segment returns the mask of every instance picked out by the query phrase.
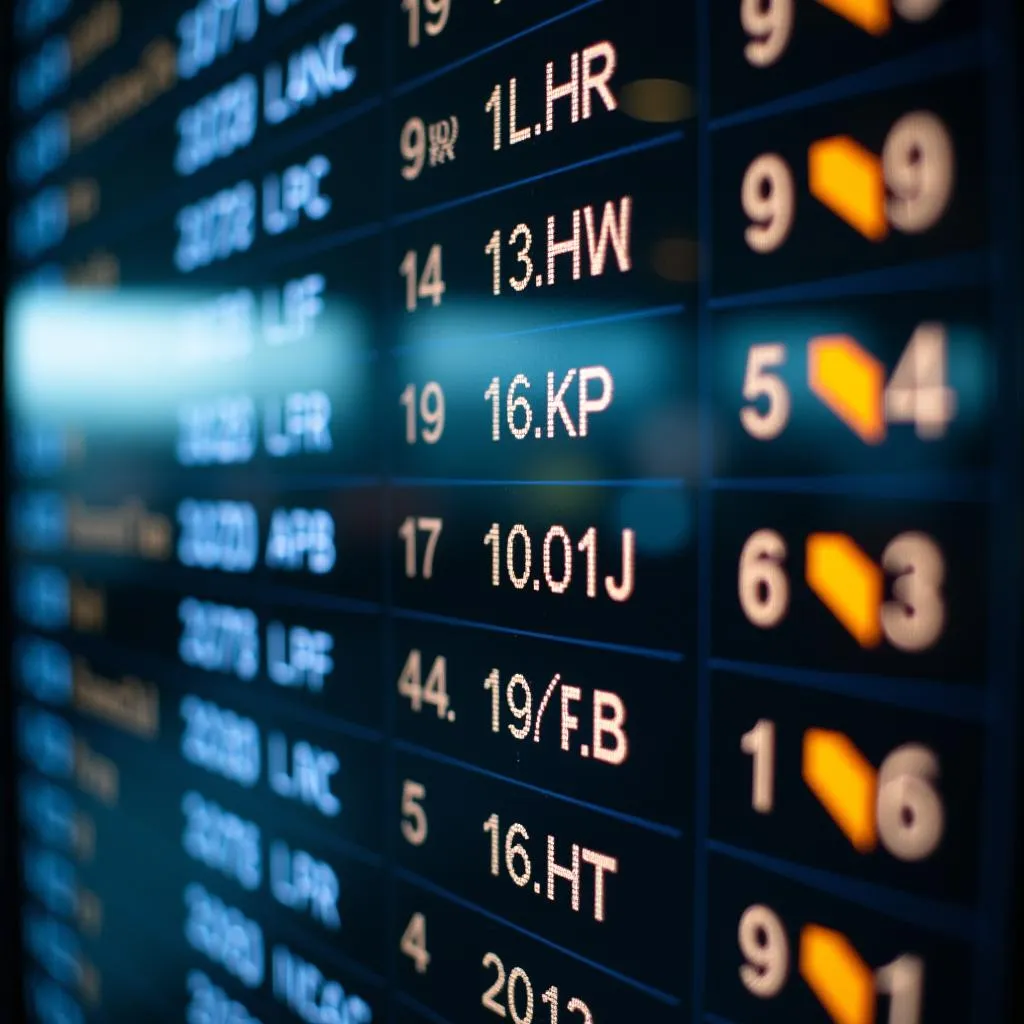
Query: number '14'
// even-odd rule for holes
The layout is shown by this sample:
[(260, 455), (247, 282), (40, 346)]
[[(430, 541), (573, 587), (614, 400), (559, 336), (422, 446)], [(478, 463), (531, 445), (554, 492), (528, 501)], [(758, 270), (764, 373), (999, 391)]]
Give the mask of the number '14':
[(440, 244), (433, 244), (430, 249), (421, 271), (419, 271), (419, 257), (416, 250), (407, 251), (399, 268), (399, 273), (405, 278), (406, 286), (405, 306), (408, 312), (415, 312), (420, 299), (429, 299), (433, 306), (439, 306), (446, 289), (442, 271), (442, 248)]

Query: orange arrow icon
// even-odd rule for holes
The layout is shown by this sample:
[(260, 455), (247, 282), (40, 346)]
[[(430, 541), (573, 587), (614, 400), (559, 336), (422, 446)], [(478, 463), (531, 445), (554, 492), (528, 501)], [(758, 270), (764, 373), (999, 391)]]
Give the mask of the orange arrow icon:
[(875, 36), (883, 35), (891, 29), (892, 20), (889, 0), (818, 0), (819, 3), (863, 30)]

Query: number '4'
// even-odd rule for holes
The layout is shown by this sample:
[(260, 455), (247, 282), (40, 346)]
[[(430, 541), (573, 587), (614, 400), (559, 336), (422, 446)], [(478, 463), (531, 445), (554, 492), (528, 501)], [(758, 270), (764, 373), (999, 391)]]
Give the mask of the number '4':
[(947, 369), (946, 334), (942, 324), (930, 322), (919, 324), (896, 366), (885, 391), (886, 419), (891, 423), (913, 423), (918, 437), (928, 440), (943, 437), (947, 425), (954, 418), (956, 411), (956, 392), (946, 385)]
[(426, 926), (425, 915), (420, 912), (414, 912), (400, 940), (400, 951), (412, 960), (417, 973), (426, 973), (431, 957), (427, 949)]

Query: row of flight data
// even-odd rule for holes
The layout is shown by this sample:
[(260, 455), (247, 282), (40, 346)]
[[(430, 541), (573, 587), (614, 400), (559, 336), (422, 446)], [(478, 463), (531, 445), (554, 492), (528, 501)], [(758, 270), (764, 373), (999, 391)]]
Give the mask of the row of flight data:
[[(552, 63), (552, 89), (565, 83), (553, 72), (563, 50), (579, 53), (577, 39), (588, 34), (622, 54), (622, 83), (641, 83), (625, 101), (653, 122), (681, 109), (691, 115), (700, 41), (694, 4), (669, 12), (654, 0), (627, 5), (621, 0), (554, 0), (542, 13), (512, 2), (480, 8), (464, 0), (402, 0), (386, 7), (361, 0), (338, 6), (313, 0), (201, 0), (193, 6), (126, 7), (118, 0), (93, 0), (76, 6), (69, 21), (39, 44), (24, 43), (12, 80), (12, 109), (28, 128), (14, 171), (16, 184), (30, 186), (118, 130), (137, 131), (174, 118), (170, 111), (189, 111), (246, 71), (259, 91), (264, 123), (271, 127), (315, 107), (331, 111), (369, 96), (464, 92), (461, 87), (475, 79), (466, 67), (491, 62), (508, 65), (520, 88), (529, 91), (530, 58), (540, 57), (541, 76)], [(902, 0), (868, 9), (833, 0), (778, 0), (761, 7), (746, 0), (732, 0), (711, 9), (710, 114), (717, 117), (881, 65), (883, 77), (893, 67), (938, 55), (978, 60), (982, 11), (965, 0)], [(662, 93), (649, 82), (676, 82), (683, 75), (685, 88)], [(43, 135), (39, 125), (49, 125), (50, 145), (31, 145)]]
[(180, 487), (260, 488), (304, 476), (377, 476), (474, 480), (684, 479), (693, 482), (705, 471), (727, 486), (730, 478), (905, 474), (924, 479), (940, 471), (984, 471), (995, 462), (1010, 405), (1003, 401), (998, 340), (991, 326), (991, 293), (979, 287), (763, 305), (711, 313), (707, 354), (698, 343), (695, 314), (679, 303), (617, 313), (615, 305), (561, 303), (504, 317), (481, 302), (448, 305), (437, 320), (400, 312), (390, 316), (371, 306), (374, 245), (363, 245), (346, 258), (307, 260), (274, 279), (174, 298), (120, 292), (30, 296), (10, 309), (9, 377), (17, 422), (13, 438), (15, 470), (28, 478), (96, 479), (97, 474), (180, 480)]
[[(861, 672), (912, 681), (945, 680), (981, 692), (990, 663), (992, 615), (1000, 607), (989, 591), (990, 534), (987, 505), (974, 501), (929, 501), (822, 494), (718, 493), (713, 500), (709, 592), (698, 592), (696, 502), (687, 488), (627, 485), (509, 486), (386, 489), (370, 486), (242, 500), (187, 498), (157, 504), (130, 497), (107, 505), (54, 491), (21, 491), (13, 497), (12, 534), (22, 553), (45, 563), (23, 569), (19, 602), (29, 621), (42, 626), (67, 623), (76, 581), (97, 589), (118, 637), (171, 649), (178, 592), (235, 607), (294, 603), (335, 613), (349, 611), (452, 620), (621, 647), (693, 657), (699, 607), (710, 609), (712, 657), (836, 672)], [(131, 582), (168, 610), (159, 619), (133, 625), (134, 604), (123, 575), (126, 569), (137, 576)]]
[[(603, 807), (479, 770), (398, 740), (389, 758), (386, 746), (278, 716), (266, 726), (190, 693), (180, 699), (180, 721), (159, 738), (132, 736), (86, 722), (72, 726), (51, 711), (23, 703), (18, 720), (19, 751), (31, 773), (22, 775), (26, 833), (56, 832), (53, 810), (37, 815), (36, 804), (58, 785), (80, 790), (72, 801), (77, 840), (67, 850), (26, 841), (32, 895), (52, 912), (63, 909), (84, 935), (99, 930), (95, 947), (113, 955), (118, 929), (168, 937), (167, 921), (184, 920), (187, 941), (245, 989), (258, 992), (272, 973), (264, 958), (277, 924), (381, 974), (404, 953), (407, 985), (429, 1005), (444, 996), (421, 957), (424, 946), (444, 962), (446, 938), (475, 933), (480, 924), (448, 934), (445, 908), (461, 907), (567, 951), (672, 1005), (689, 988), (678, 964), (691, 961), (692, 875), (689, 829), (664, 830)], [(729, 856), (730, 869), (711, 872), (711, 905), (730, 904), (709, 914), (709, 964), (722, 998), (748, 1007), (787, 988), (786, 945), (821, 943), (819, 955), (838, 946), (861, 950), (840, 974), (846, 984), (902, 953), (927, 962), (918, 995), (930, 1005), (963, 1007), (971, 979), (964, 967), (973, 932), (969, 908), (929, 902), (898, 906), (855, 906), (833, 897), (846, 891), (838, 876), (823, 892), (808, 889), (823, 868), (852, 864), (839, 845), (860, 844), (860, 859), (877, 863), (855, 874), (889, 881), (925, 878), (910, 889), (928, 892), (937, 877), (957, 878), (966, 895), (977, 879), (961, 858), (976, 842), (967, 807), (950, 803), (960, 783), (939, 774), (937, 756), (922, 744), (903, 744), (881, 761), (870, 815), (850, 793), (850, 764), (839, 765), (850, 738), (818, 729), (816, 759), (810, 773), (818, 801), (800, 806), (797, 785), (778, 801), (809, 839), (821, 837), (837, 861), (780, 860), (776, 842), (766, 858), (749, 839), (742, 847), (712, 834), (710, 847)], [(147, 925), (139, 921), (137, 899), (118, 879), (145, 874), (145, 863), (159, 864), (160, 881), (148, 888)], [(757, 772), (737, 744), (736, 797), (746, 805), (757, 798)], [(397, 927), (379, 912), (397, 878), (411, 889), (402, 897)], [(825, 1005), (836, 977), (802, 978)], [(653, 901), (677, 927), (648, 928)], [(204, 899), (230, 918), (220, 936)], [(781, 867), (797, 884), (752, 868), (751, 863)], [(684, 779), (663, 775), (658, 784), (679, 791)], [(775, 966), (774, 992), (756, 982)], [(839, 838), (835, 843), (815, 819), (816, 810)]]
[[(390, 229), (396, 245), (423, 252), (458, 249), (459, 270), (449, 283), (452, 298), (492, 286), (494, 294), (570, 291), (569, 283), (601, 278), (606, 289), (624, 272), (647, 281), (636, 297), (673, 283), (678, 294), (696, 277), (698, 200), (712, 209), (709, 270), (714, 292), (725, 294), (979, 250), (989, 238), (989, 218), (999, 214), (986, 199), (987, 147), (980, 111), (985, 106), (986, 78), (973, 69), (720, 128), (710, 134), (711, 185), (700, 195), (692, 89), (666, 77), (620, 82), (629, 60), (595, 30), (574, 36), (571, 19), (553, 27), (566, 35), (563, 58), (499, 80), (489, 62), (472, 62), (454, 74), (482, 76), (485, 85), (436, 81), (437, 99), (409, 94), (407, 110), (389, 111), (377, 94), (280, 136), (257, 132), (262, 117), (255, 78), (247, 73), (147, 136), (137, 153), (126, 144), (106, 160), (81, 163), (19, 205), (12, 217), (13, 252), (25, 264), (54, 253), (65, 263), (101, 246), (118, 250), (123, 282), (138, 284), (234, 276), (240, 267), (279, 260), (285, 251), (338, 245), (350, 235)], [(15, 165), (68, 144), (33, 135), (15, 146)], [(481, 95), (478, 109), (466, 111), (462, 96)], [(478, 234), (481, 257), (466, 243)], [(442, 296), (425, 292), (433, 307)]]
[[(487, 1022), (494, 1015), (529, 1021), (534, 1006), (555, 1021), (559, 1011), (591, 1020), (614, 1019), (629, 1009), (657, 1022), (677, 1020), (691, 983), (690, 913), (667, 893), (684, 882), (690, 867), (685, 857), (671, 865), (657, 892), (645, 891), (646, 923), (635, 929), (645, 948), (661, 946), (677, 958), (668, 991), (631, 976), (617, 965), (622, 933), (632, 922), (611, 920), (619, 860), (573, 843), (562, 865), (551, 847), (529, 861), (526, 826), (513, 824), (512, 879), (548, 875), (538, 905), (570, 912), (578, 892), (581, 921), (593, 916), (591, 868), (607, 885), (593, 905), (606, 914), (597, 942), (588, 942), (584, 925), (576, 948), (533, 931), (548, 922), (528, 906), (506, 918), (402, 866), (390, 877), (323, 844), (281, 840), (278, 830), (246, 821), (193, 790), (181, 800), (185, 823), (180, 835), (169, 833), (152, 912), (144, 920), (125, 893), (124, 876), (152, 857), (155, 837), (113, 819), (100, 821), (100, 835), (117, 835), (118, 855), (109, 861), (94, 850), (87, 865), (26, 841), (23, 851), (36, 905), (26, 908), (25, 942), (40, 968), (29, 974), (29, 999), (45, 1022), (61, 1004), (65, 1021), (110, 1020), (146, 994), (123, 970), (123, 943), (158, 961), (162, 990), (178, 994), (161, 1002), (159, 1021), (208, 1019), (202, 1013), (229, 1012), (236, 1023), (279, 1018), (282, 1005), (300, 1018), (366, 1024), (385, 1015), (384, 977), (394, 968), (396, 1001), (439, 1019)], [(926, 931), (717, 851), (710, 857), (708, 926), (696, 940), (706, 953), (707, 1006), (764, 1021), (798, 1013), (803, 1020), (831, 1012), (851, 985), (861, 1005), (881, 1011), (892, 1000), (917, 1011), (914, 1021), (951, 1022), (971, 1001), (970, 944)], [(37, 778), (28, 778), (24, 789), (30, 801), (51, 798), (80, 824), (94, 817), (66, 803), (65, 794)], [(226, 846), (241, 869), (241, 882), (210, 853)], [(652, 899), (673, 912), (671, 920), (650, 921)], [(51, 813), (43, 828), (58, 844), (60, 819)], [(486, 872), (492, 888), (506, 881), (499, 851), (498, 873)], [(485, 827), (502, 828), (494, 813)], [(587, 954), (597, 946), (604, 962)]]
[[(236, 806), (259, 816), (263, 802), (281, 796), (314, 822), (339, 820), (346, 839), (378, 855), (385, 849), (376, 791), (366, 792), (366, 779), (383, 777), (388, 722), (399, 749), (417, 758), (473, 773), (485, 787), (491, 778), (577, 805), (655, 836), (678, 838), (694, 826), (694, 672), (683, 663), (429, 623), (397, 622), (388, 644), (372, 619), (346, 628), (312, 615), (288, 615), (268, 623), (266, 633), (237, 638), (197, 633), (196, 617), (244, 619), (246, 611), (185, 598), (176, 653), (141, 652), (104, 637), (22, 635), (16, 643), (14, 676), (20, 694), (127, 734), (126, 751), (164, 751), (215, 777)], [(713, 839), (959, 904), (971, 904), (976, 894), (982, 811), (970, 795), (981, 785), (984, 725), (952, 701), (901, 705), (876, 688), (823, 689), (796, 671), (767, 674), (725, 663), (712, 673), (710, 833)], [(26, 706), (21, 753), (43, 770), (48, 761), (73, 771), (73, 747), (49, 710), (37, 715)], [(111, 793), (131, 794), (134, 781), (109, 784)], [(133, 815), (146, 792), (139, 789), (126, 806)]]

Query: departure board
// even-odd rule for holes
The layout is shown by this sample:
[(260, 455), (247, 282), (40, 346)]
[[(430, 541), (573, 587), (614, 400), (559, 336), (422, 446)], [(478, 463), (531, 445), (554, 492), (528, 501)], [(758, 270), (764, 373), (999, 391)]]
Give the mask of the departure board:
[(62, 1024), (998, 1024), (1013, 1013), (1022, 615), (1022, 443), (1019, 5), (1012, 0), (18, 0), (9, 16), (5, 357), (10, 853), (18, 945), (2, 1019)]

